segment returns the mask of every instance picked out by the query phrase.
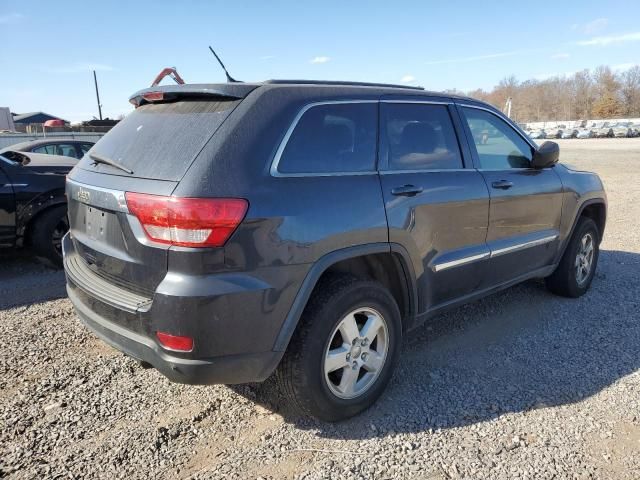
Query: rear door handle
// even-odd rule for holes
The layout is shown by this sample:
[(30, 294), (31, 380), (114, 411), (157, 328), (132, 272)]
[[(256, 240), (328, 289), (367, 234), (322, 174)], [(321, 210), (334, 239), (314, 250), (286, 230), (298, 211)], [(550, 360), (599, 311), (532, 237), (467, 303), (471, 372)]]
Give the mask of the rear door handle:
[(401, 196), (414, 196), (422, 192), (423, 188), (418, 186), (410, 185), (405, 185), (400, 187), (396, 187), (391, 190), (392, 195)]
[(503, 180), (499, 180), (501, 181), (495, 181), (492, 183), (492, 187), (496, 189), (500, 189), (505, 190), (511, 188), (513, 185), (513, 183), (509, 181)]

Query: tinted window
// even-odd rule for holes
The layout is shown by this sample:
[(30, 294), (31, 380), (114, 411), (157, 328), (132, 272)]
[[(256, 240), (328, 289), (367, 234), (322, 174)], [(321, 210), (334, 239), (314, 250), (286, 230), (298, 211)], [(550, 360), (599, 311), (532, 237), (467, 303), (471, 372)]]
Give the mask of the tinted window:
[[(134, 176), (147, 178), (169, 180), (180, 180), (197, 155), (238, 103), (238, 101), (217, 101), (186, 100), (174, 102), (143, 105), (128, 115), (107, 133), (94, 148), (96, 154), (116, 161), (134, 172)], [(82, 168), (122, 175), (123, 171), (101, 164), (97, 167), (92, 166), (93, 161), (86, 155), (78, 164)]]
[(32, 149), (32, 152), (37, 153), (47, 154), (54, 155), (56, 154), (56, 145), (44, 145)]
[(77, 155), (76, 150), (74, 145), (66, 144), (60, 144), (56, 145), (56, 155), (68, 156), (69, 157), (77, 158)]
[(80, 146), (82, 153), (85, 154), (93, 147), (93, 144), (82, 143)]
[(461, 155), (456, 135), (448, 109), (446, 105), (394, 104), (388, 103), (383, 105), (383, 115), (384, 134), (386, 142), (384, 150), (387, 154), (389, 169), (399, 170), (459, 169), (463, 167)]
[(529, 168), (532, 157), (532, 148), (518, 133), (503, 120), (491, 113), (486, 111), (472, 108), (462, 108), (472, 135), (482, 169), (490, 169)]
[(320, 105), (312, 107), (303, 114), (288, 141), (278, 164), (278, 171), (284, 173), (321, 173), (374, 171), (375, 166), (377, 135), (377, 103), (353, 103), (351, 104), (342, 104)]

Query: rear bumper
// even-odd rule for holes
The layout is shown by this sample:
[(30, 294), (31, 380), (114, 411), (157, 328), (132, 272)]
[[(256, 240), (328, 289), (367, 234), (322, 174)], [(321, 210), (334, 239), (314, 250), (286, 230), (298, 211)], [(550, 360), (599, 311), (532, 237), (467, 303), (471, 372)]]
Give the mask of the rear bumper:
[(131, 331), (101, 317), (82, 303), (74, 290), (67, 285), (67, 292), (81, 321), (85, 325), (100, 338), (118, 350), (139, 361), (148, 363), (173, 382), (192, 384), (233, 384), (264, 381), (277, 366), (282, 356), (283, 352), (266, 352), (262, 353), (216, 357), (211, 359), (188, 359), (174, 356), (162, 350), (154, 341), (143, 335)]
[[(189, 275), (178, 272), (169, 272), (150, 298), (135, 294), (100, 277), (86, 264), (82, 265), (70, 234), (63, 237), (63, 251), (68, 295), (83, 323), (104, 341), (133, 358), (151, 365), (174, 382), (193, 384), (230, 384), (264, 381), (275, 369), (284, 354), (273, 347), (297, 290), (296, 285), (292, 280), (303, 273), (300, 266), (281, 266), (254, 271), (250, 273), (225, 273), (205, 275)], [(156, 339), (157, 331), (194, 338), (194, 349), (190, 352), (174, 352), (163, 348)]]

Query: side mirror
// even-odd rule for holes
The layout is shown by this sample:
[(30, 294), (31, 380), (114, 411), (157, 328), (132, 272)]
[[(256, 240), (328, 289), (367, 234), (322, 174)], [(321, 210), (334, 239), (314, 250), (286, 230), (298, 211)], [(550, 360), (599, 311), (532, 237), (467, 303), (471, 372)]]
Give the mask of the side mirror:
[(534, 153), (533, 158), (531, 163), (533, 168), (538, 169), (549, 168), (553, 166), (558, 162), (560, 149), (558, 144), (550, 141), (545, 141)]

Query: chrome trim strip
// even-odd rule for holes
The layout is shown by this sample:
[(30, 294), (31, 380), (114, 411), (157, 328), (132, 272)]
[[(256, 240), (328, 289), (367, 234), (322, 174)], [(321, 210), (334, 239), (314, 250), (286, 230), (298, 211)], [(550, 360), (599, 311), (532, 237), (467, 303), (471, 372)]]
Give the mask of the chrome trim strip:
[(556, 234), (553, 235), (530, 241), (494, 250), (491, 251), (491, 258), (508, 253), (511, 253), (517, 251), (551, 242), (557, 239), (560, 235)]
[(396, 170), (380, 170), (379, 175), (398, 174), (406, 174), (429, 173), (433, 173), (456, 172), (475, 172), (477, 169), (469, 168), (456, 168), (452, 169), (426, 169)]
[(323, 177), (332, 176), (367, 175), (376, 174), (377, 172), (344, 172), (306, 173), (282, 173), (278, 171), (278, 166), (282, 155), (291, 136), (302, 116), (310, 109), (314, 107), (328, 105), (353, 104), (374, 103), (378, 103), (378, 100), (336, 100), (334, 101), (324, 101), (309, 103), (302, 107), (295, 117), (285, 134), (277, 149), (271, 164), (270, 171), (271, 176), (276, 177), (310, 177), (323, 176)]
[(431, 268), (436, 272), (440, 272), (440, 271), (470, 263), (490, 257), (490, 252), (485, 252), (480, 254), (477, 254), (459, 259), (441, 263), (440, 264), (436, 264)]
[(6, 187), (26, 187), (29, 185), (25, 183), (7, 183), (1, 186)]
[(493, 258), (497, 256), (522, 250), (524, 249), (549, 243), (557, 239), (560, 235), (556, 234), (553, 235), (502, 248), (483, 253), (477, 254), (446, 262), (434, 264), (432, 268), (434, 272), (438, 272), (488, 258)]
[(492, 114), (497, 117), (504, 121), (527, 143), (536, 151), (538, 150), (538, 146), (523, 132), (518, 129), (520, 128), (514, 128), (513, 121), (504, 115), (493, 110), (485, 107), (469, 104), (459, 103), (458, 106), (463, 107), (472, 108), (485, 111)]
[(124, 191), (94, 186), (77, 182), (67, 178), (66, 183), (66, 188), (67, 198), (88, 205), (109, 210), (129, 213)]

